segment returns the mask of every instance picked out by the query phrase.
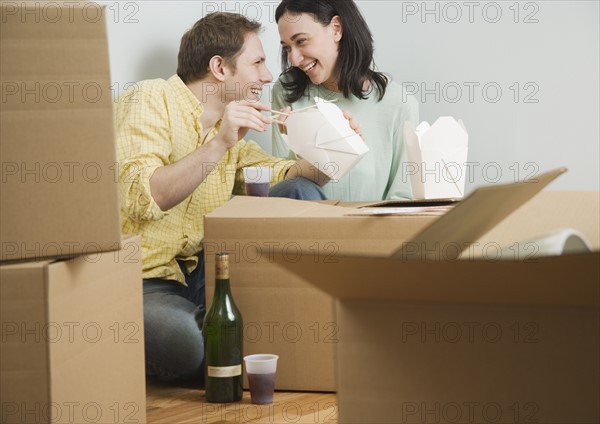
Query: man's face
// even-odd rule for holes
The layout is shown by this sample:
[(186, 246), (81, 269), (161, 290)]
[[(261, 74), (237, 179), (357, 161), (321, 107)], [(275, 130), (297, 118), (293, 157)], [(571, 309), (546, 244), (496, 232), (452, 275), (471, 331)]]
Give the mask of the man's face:
[(239, 100), (256, 101), (260, 99), (262, 89), (264, 84), (271, 82), (273, 77), (266, 65), (266, 59), (262, 44), (258, 35), (254, 33), (248, 33), (245, 38), (245, 42), (241, 52), (237, 59), (235, 71), (230, 67), (225, 67), (226, 76), (225, 80), (224, 97), (226, 102)]

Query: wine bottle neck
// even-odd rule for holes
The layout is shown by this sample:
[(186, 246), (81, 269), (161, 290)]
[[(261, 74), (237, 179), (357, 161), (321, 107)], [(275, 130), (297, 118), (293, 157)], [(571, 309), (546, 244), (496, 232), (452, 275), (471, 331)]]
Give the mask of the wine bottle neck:
[(227, 277), (227, 279), (216, 279), (215, 284), (215, 296), (218, 297), (229, 295), (230, 297), (231, 295), (230, 281)]

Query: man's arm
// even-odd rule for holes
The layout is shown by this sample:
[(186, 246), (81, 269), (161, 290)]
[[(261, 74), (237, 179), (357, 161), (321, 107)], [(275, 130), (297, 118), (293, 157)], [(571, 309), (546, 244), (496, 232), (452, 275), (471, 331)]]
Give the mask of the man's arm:
[(214, 167), (228, 151), (232, 147), (251, 129), (263, 132), (272, 121), (271, 117), (260, 114), (260, 110), (270, 110), (267, 106), (259, 103), (239, 102), (232, 102), (226, 106), (219, 131), (214, 138), (178, 162), (165, 166), (157, 168), (150, 179), (151, 194), (153, 198), (163, 212), (177, 205), (189, 196), (205, 179)]
[(165, 211), (177, 205), (190, 195), (204, 180), (214, 167), (214, 166), (224, 155), (228, 149), (224, 144), (218, 141), (216, 137), (210, 142), (201, 146), (181, 160), (175, 163), (157, 168), (151, 176), (150, 181), (151, 195), (162, 211)]

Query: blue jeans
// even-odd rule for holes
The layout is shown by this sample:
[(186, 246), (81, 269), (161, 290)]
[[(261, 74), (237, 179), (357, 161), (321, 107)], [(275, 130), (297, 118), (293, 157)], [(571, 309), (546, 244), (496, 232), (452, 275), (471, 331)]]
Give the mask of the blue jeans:
[(201, 330), (205, 312), (205, 294), (204, 255), (200, 252), (198, 266), (191, 274), (180, 264), (186, 278), (187, 287), (177, 281), (158, 279), (144, 279), (143, 287), (144, 309), (144, 324), (146, 375), (165, 381), (179, 381), (195, 379), (200, 383), (203, 375), (204, 343)]
[(300, 177), (298, 178), (284, 180), (271, 188), (269, 192), (269, 197), (281, 197), (302, 200), (328, 200), (320, 186), (312, 181), (305, 178)]

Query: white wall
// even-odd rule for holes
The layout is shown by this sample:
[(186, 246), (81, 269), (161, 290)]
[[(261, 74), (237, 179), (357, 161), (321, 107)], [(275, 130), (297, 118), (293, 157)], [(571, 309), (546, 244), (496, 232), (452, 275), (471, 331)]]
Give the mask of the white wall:
[[(566, 166), (570, 170), (551, 186), (556, 189), (600, 190), (600, 186), (599, 1), (457, 1), (379, 1), (358, 1), (374, 35), (378, 69), (389, 73), (416, 95), (421, 106), (421, 119), (431, 122), (443, 114), (463, 119), (470, 135), (469, 160), (471, 164), (467, 188), (497, 181), (509, 181), (559, 166)], [(175, 72), (180, 36), (197, 20), (210, 11), (218, 10), (238, 12), (264, 23), (263, 42), (270, 68), (275, 77), (279, 74), (279, 39), (273, 16), (278, 1), (98, 1), (106, 6), (114, 92), (120, 92), (129, 83), (148, 78), (167, 78)], [(270, 134), (251, 134), (266, 150), (270, 151)], [(269, 101), (269, 90), (264, 90), (263, 101)]]

